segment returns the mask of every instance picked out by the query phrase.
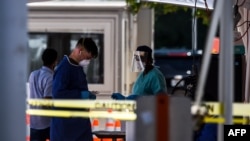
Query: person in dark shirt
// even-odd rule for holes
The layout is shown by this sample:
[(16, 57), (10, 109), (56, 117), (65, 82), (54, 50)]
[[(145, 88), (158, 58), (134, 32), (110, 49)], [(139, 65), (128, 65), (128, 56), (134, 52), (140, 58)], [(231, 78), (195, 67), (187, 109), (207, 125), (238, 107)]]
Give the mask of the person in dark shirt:
[[(86, 75), (83, 70), (83, 66), (88, 65), (91, 59), (98, 57), (98, 48), (95, 43), (91, 38), (80, 38), (77, 43), (76, 46), (69, 56), (65, 55), (64, 57), (58, 65), (55, 71), (53, 82), (53, 99), (96, 99), (95, 95), (88, 91), (88, 87), (87, 82)], [(51, 141), (93, 141), (91, 127), (91, 123), (89, 118), (65, 118), (53, 117), (51, 124)]]

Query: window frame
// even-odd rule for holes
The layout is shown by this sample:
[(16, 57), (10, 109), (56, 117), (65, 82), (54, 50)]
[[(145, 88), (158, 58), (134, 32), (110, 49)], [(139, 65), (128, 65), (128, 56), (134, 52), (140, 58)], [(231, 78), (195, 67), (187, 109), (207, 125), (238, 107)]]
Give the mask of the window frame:
[(48, 13), (40, 12), (42, 13), (31, 14), (29, 20), (28, 24), (29, 32), (57, 32), (80, 33), (103, 33), (104, 37), (103, 42), (104, 40), (104, 65), (104, 84), (89, 84), (89, 90), (93, 90), (98, 91), (102, 94), (109, 94), (113, 92), (115, 88), (115, 74), (116, 69), (114, 69), (114, 61), (116, 56), (114, 56), (115, 52), (114, 45), (115, 47), (115, 31), (116, 21), (118, 20), (118, 16), (115, 14), (108, 14), (104, 15), (96, 14), (84, 14), (80, 12), (74, 13), (65, 12), (57, 13)]

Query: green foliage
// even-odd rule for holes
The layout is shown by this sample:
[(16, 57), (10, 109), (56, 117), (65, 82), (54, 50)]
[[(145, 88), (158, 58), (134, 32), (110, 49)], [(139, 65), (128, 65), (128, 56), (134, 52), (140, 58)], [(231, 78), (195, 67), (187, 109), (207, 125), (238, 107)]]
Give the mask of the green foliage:
[(143, 3), (139, 3), (135, 1), (137, 0), (126, 0), (127, 5), (128, 4), (130, 12), (133, 14), (134, 14), (138, 13), (142, 4)]
[(211, 17), (211, 11), (198, 9), (196, 12), (196, 16), (201, 19), (202, 19), (203, 23), (203, 24), (208, 25), (210, 21)]
[[(171, 4), (160, 3), (152, 2), (139, 2), (138, 4), (137, 0), (126, 0), (127, 3), (129, 7), (130, 12), (133, 14), (137, 14), (139, 11), (141, 7), (147, 7), (155, 9), (156, 15), (159, 14), (167, 14), (176, 12), (180, 10), (188, 11), (186, 10), (190, 9), (190, 7), (180, 6), (175, 5)], [(210, 20), (210, 12), (212, 12), (207, 10), (201, 9), (197, 9), (196, 12), (195, 16), (198, 18), (202, 19), (204, 25), (205, 23), (205, 25), (209, 24)]]

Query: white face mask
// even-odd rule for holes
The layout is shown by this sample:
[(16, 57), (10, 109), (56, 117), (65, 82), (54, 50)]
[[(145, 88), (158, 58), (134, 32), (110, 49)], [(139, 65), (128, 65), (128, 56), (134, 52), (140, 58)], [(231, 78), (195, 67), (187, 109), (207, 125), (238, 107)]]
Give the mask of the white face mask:
[(85, 67), (89, 65), (90, 61), (91, 60), (83, 60), (79, 62), (79, 65), (83, 67)]

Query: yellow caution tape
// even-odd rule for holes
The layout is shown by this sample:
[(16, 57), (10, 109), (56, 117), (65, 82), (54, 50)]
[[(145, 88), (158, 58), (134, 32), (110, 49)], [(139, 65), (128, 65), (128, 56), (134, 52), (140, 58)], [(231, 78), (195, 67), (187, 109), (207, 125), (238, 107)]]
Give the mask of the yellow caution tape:
[(206, 102), (201, 106), (205, 106), (207, 108), (209, 116), (210, 115), (221, 115), (223, 113), (223, 109), (221, 104), (217, 102), (218, 103), (214, 102)]
[[(250, 116), (250, 104), (246, 103), (233, 103), (232, 108), (232, 115), (235, 116)], [(222, 104), (214, 102), (206, 102), (205, 101), (204, 106), (206, 106), (208, 110), (208, 114), (211, 115), (222, 115), (223, 113), (223, 108)]]
[(136, 108), (136, 102), (131, 100), (64, 100), (38, 99), (28, 99), (27, 102), (29, 105), (36, 106), (45, 106), (58, 107), (77, 108), (88, 108), (93, 109), (106, 108), (110, 108), (116, 110), (127, 110), (134, 111)]
[(236, 116), (250, 116), (250, 104), (246, 103), (248, 104), (244, 103), (234, 103), (233, 106), (233, 115)]
[(83, 117), (96, 118), (110, 118), (122, 120), (134, 120), (136, 119), (136, 115), (134, 112), (130, 112), (120, 111), (122, 112), (116, 111), (112, 111), (111, 113), (107, 111), (92, 111), (88, 112), (84, 111), (75, 111), (57, 110), (52, 110), (34, 109), (29, 109), (25, 111), (27, 112), (25, 113), (32, 115), (42, 116), (59, 117), (63, 117), (67, 118), (74, 117), (78, 117), (85, 118)]
[[(29, 99), (28, 98), (27, 103), (32, 106), (44, 106), (72, 108), (87, 108), (91, 109), (110, 108), (116, 110), (123, 110), (134, 111), (136, 108), (136, 101), (130, 100), (58, 100), (52, 99), (54, 100), (48, 99)], [(250, 116), (250, 104), (242, 103), (233, 103), (233, 108), (232, 106), (233, 112), (233, 116)], [(222, 115), (223, 113), (223, 106), (221, 103), (215, 102), (206, 102), (201, 106), (205, 106), (208, 110), (208, 115)]]
[[(202, 120), (206, 123), (214, 123), (223, 124), (225, 121), (225, 119), (221, 117), (204, 117), (204, 120)], [(233, 118), (233, 123), (236, 124), (245, 124), (243, 125), (249, 124), (249, 119), (245, 117), (241, 117), (243, 118)]]

